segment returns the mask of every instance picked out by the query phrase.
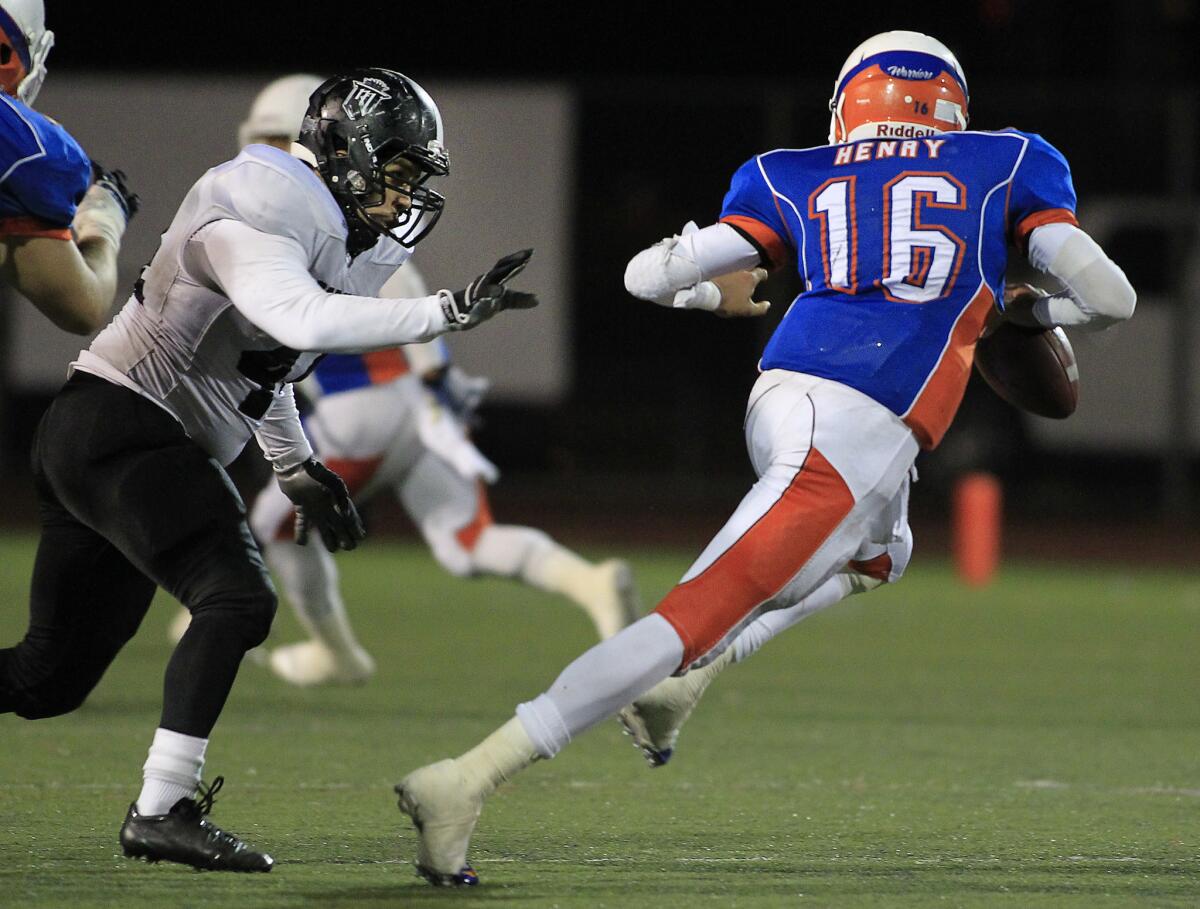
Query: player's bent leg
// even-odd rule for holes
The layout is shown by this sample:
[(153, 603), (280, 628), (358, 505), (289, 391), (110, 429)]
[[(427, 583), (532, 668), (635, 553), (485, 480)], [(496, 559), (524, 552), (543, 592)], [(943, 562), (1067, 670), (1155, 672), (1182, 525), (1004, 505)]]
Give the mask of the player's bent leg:
[(537, 588), (569, 598), (588, 614), (602, 640), (613, 635), (640, 614), (636, 585), (628, 563), (613, 559), (595, 566), (554, 541), (542, 531), (527, 527), (494, 524), (485, 487), (458, 474), (441, 458), (429, 453), (420, 458), (398, 487), (398, 497), (419, 528), (441, 566), (458, 577), (485, 574), (514, 578)]
[(433, 883), (469, 883), (458, 879), (464, 872), (469, 841), (484, 799), (498, 786), (537, 759), (552, 757), (576, 736), (610, 716), (677, 667), (684, 648), (676, 633), (661, 617), (651, 615), (590, 649), (570, 664), (543, 695), (518, 707), (517, 715), (472, 750), (457, 758), (420, 768), (397, 785), (401, 810), (412, 818), (418, 832), (418, 870)]
[(294, 608), (298, 619), (310, 635), (310, 640), (274, 648), (271, 652), (269, 665), (274, 673), (291, 684), (305, 687), (326, 684), (362, 684), (374, 674), (375, 664), (371, 656), (359, 643), (350, 625), (345, 605), (340, 592), (339, 577), (334, 557), (320, 546), (297, 546), (293, 542), (276, 540), (263, 545), (264, 557)]
[[(292, 539), (294, 515), (292, 504), (272, 480), (257, 496), (250, 517), (251, 527), (259, 540), (264, 557), (301, 624), (310, 635), (310, 640), (273, 648), (267, 663), (275, 674), (290, 684), (305, 687), (327, 684), (362, 684), (374, 674), (375, 662), (358, 641), (352, 629), (340, 590), (338, 571), (333, 557), (319, 545), (297, 546)], [(343, 476), (357, 501), (361, 501), (362, 489), (372, 480), (381, 463), (380, 457), (351, 461), (329, 457), (326, 464)]]
[(11, 711), (30, 720), (70, 713), (82, 704), (124, 644), (135, 634), (153, 598), (155, 586), (102, 537), (80, 523), (53, 502), (42, 501), (43, 528), (31, 583), (30, 626), (24, 638), (15, 647), (0, 650), (0, 713)]
[(675, 750), (680, 731), (711, 682), (729, 666), (748, 658), (772, 637), (806, 617), (833, 605), (855, 591), (847, 576), (839, 572), (793, 607), (766, 612), (750, 625), (715, 659), (682, 675), (668, 677), (621, 710), (618, 716), (624, 730), (652, 767), (662, 766), (670, 760)]
[(493, 524), (483, 530), (471, 551), (472, 565), (480, 572), (517, 578), (536, 588), (565, 596), (584, 610), (592, 621), (601, 640), (611, 637), (636, 619), (640, 613), (639, 597), (630, 566), (624, 560), (612, 559), (596, 564), (589, 562), (556, 542), (542, 531), (527, 527)]

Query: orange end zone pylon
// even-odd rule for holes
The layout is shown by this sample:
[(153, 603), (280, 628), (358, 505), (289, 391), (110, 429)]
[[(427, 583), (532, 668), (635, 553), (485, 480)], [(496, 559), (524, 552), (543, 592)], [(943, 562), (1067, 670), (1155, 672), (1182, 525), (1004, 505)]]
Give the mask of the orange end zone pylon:
[(992, 473), (972, 472), (963, 475), (956, 484), (953, 499), (953, 550), (956, 569), (961, 581), (970, 586), (985, 586), (993, 580), (1000, 558), (1002, 511), (1002, 489), (999, 481)]

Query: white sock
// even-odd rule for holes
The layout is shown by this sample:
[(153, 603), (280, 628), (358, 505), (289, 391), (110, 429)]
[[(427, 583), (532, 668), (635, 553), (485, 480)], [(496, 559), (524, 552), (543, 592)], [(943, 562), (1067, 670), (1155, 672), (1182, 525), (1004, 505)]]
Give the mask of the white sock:
[(173, 805), (181, 799), (193, 797), (200, 781), (208, 740), (158, 728), (143, 767), (143, 787), (137, 801), (137, 812), (142, 815), (153, 816), (167, 814)]
[(540, 757), (536, 747), (518, 719), (514, 717), (494, 732), (478, 745), (458, 758), (457, 761), (466, 775), (471, 779), (485, 796)]
[(590, 649), (566, 667), (548, 690), (534, 700), (517, 706), (517, 717), (540, 755), (549, 759), (583, 731), (611, 716), (677, 669), (683, 657), (683, 644), (673, 627), (659, 615), (651, 614)]
[(840, 572), (829, 579), (797, 604), (786, 609), (778, 609), (763, 613), (757, 620), (746, 627), (733, 643), (733, 661), (740, 663), (754, 653), (775, 636), (810, 615), (835, 604), (855, 591), (850, 577)]

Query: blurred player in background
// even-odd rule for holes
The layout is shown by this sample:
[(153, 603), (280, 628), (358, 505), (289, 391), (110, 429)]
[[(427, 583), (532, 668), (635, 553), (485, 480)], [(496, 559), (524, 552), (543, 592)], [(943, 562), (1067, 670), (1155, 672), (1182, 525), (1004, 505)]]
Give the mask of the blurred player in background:
[[(919, 449), (935, 447), (948, 427), (963, 395), (977, 340), (989, 319), (1000, 316), (1029, 326), (1104, 326), (1131, 316), (1136, 296), (1122, 272), (1075, 223), (1075, 193), (1065, 158), (1040, 136), (1011, 130), (967, 133), (967, 83), (955, 57), (937, 40), (913, 32), (891, 32), (869, 39), (852, 53), (835, 84), (828, 146), (758, 154), (735, 173), (719, 223), (664, 240), (634, 257), (625, 274), (632, 294), (664, 305), (754, 316), (766, 309), (749, 296), (767, 270), (794, 263), (806, 284), (764, 349), (761, 375), (750, 394), (744, 434), (758, 479), (729, 520), (655, 612), (572, 662), (545, 693), (517, 708), (517, 715), (471, 752), (418, 769), (397, 785), (401, 808), (418, 827), (417, 870), (435, 884), (473, 884), (476, 878), (466, 861), (469, 838), (485, 798), (495, 787), (538, 758), (550, 758), (582, 732), (634, 701), (626, 716), (648, 756), (659, 764), (668, 757), (680, 725), (708, 679), (688, 685), (689, 676), (751, 652), (781, 629), (849, 594), (900, 578), (912, 549), (906, 511), (910, 472)], [(1010, 242), (1066, 289), (1005, 312), (1004, 277)]]
[[(496, 481), (499, 472), (472, 444), (467, 428), (489, 385), (486, 379), (468, 376), (450, 362), (445, 343), (439, 340), (364, 354), (335, 354), (324, 357), (301, 388), (314, 404), (304, 426), (321, 460), (344, 478), (358, 506), (378, 494), (393, 494), (415, 522), (441, 566), (456, 576), (494, 575), (514, 577), (540, 589), (566, 596), (588, 613), (602, 639), (613, 635), (637, 616), (636, 591), (628, 564), (616, 559), (593, 565), (534, 528), (493, 524), (485, 484)], [(272, 650), (269, 665), (280, 678), (297, 685), (363, 681), (371, 675), (375, 663), (352, 632), (340, 592), (333, 556), (317, 547), (299, 547), (292, 541), (293, 505), (275, 483), (268, 483), (254, 503), (249, 521), (267, 562), (312, 640)], [(239, 132), (240, 144), (261, 143), (287, 149), (294, 141), (310, 94), (321, 81), (316, 75), (296, 74), (277, 79), (260, 92)], [(429, 293), (416, 267), (409, 262), (389, 279), (381, 291), (384, 296), (421, 297)], [(185, 609), (171, 628), (174, 638), (181, 636), (191, 615)]]
[(269, 872), (274, 860), (206, 820), (221, 777), (196, 800), (207, 744), (246, 651), (265, 640), (276, 608), (276, 595), (246, 522), (245, 507), (224, 470), (254, 435), (281, 487), (298, 509), (298, 541), (315, 529), (328, 549), (353, 548), (363, 532), (343, 482), (314, 457), (298, 417), (292, 386), (312, 369), (320, 351), (358, 350), (423, 340), (478, 324), (503, 309), (535, 306), (536, 299), (503, 286), (526, 264), (528, 250), (505, 258), (463, 290), (410, 299), (377, 297), (383, 284), (437, 222), (445, 200), (428, 185), (450, 169), (438, 107), (418, 84), (391, 69), (362, 69), (331, 78), (313, 94), (297, 144), (287, 151), (256, 145), (203, 175), (191, 188), (123, 310), (79, 357), (39, 426), (34, 455), (42, 528), (32, 582), (29, 631), (16, 647), (0, 650), (0, 710), (33, 719), (62, 715), (79, 707), (139, 625), (160, 586), (191, 610), (192, 620), (165, 669), (163, 714), (144, 765), (143, 789), (128, 811), (119, 836), (125, 855), (216, 870)]
[(74, 334), (91, 334), (108, 320), (117, 282), (117, 258), (123, 233), (137, 206), (137, 197), (126, 189), (121, 172), (108, 173), (93, 163), (64, 128), (31, 108), (46, 75), (45, 61), (54, 42), (54, 33), (45, 28), (43, 0), (3, 0), (0, 4), (0, 280), (20, 293), (57, 326)]

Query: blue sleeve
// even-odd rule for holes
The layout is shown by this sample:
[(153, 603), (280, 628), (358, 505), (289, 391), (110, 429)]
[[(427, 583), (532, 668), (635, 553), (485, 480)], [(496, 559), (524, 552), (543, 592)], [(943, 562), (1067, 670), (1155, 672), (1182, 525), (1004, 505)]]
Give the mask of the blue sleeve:
[(757, 248), (766, 265), (777, 268), (794, 250), (791, 234), (784, 221), (775, 197), (762, 172), (761, 156), (756, 156), (741, 166), (734, 175), (731, 186), (724, 199), (720, 221), (732, 226)]
[(7, 104), (0, 104), (0, 191), (4, 197), (0, 217), (33, 217), (49, 226), (65, 228), (71, 224), (77, 205), (90, 185), (91, 167), (89, 159), (78, 144), (61, 126), (31, 111), (23, 111)]
[(1013, 179), (1008, 208), (1008, 222), (1013, 240), (1022, 250), (1027, 243), (1029, 233), (1035, 228), (1044, 224), (1059, 222), (1077, 224), (1075, 216), (1076, 198), (1069, 166), (1064, 156), (1040, 135), (1021, 133), (1029, 141)]

